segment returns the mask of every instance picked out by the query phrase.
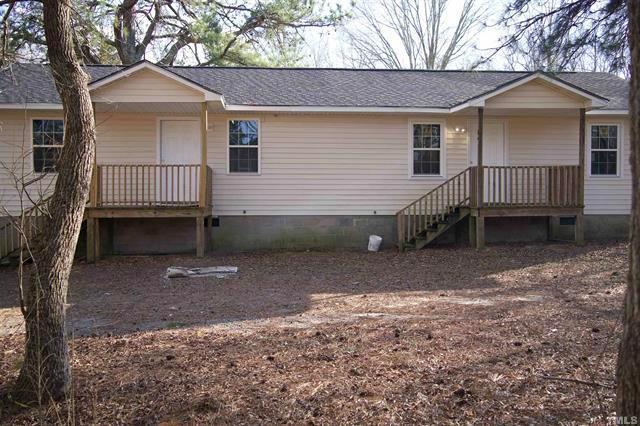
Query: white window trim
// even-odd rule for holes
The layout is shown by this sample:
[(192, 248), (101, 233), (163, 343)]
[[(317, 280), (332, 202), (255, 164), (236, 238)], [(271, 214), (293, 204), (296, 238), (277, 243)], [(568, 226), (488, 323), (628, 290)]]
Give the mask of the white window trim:
[[(447, 176), (446, 158), (447, 134), (446, 120), (410, 120), (408, 126), (408, 175), (410, 179), (441, 179)], [(440, 174), (414, 174), (413, 154), (414, 150), (413, 143), (413, 126), (417, 124), (430, 125), (440, 125), (441, 134), (440, 155)]]
[[(623, 164), (622, 164), (624, 144), (624, 129), (621, 122), (589, 122), (587, 125), (585, 130), (587, 134), (586, 137), (587, 146), (586, 153), (585, 166), (588, 170), (588, 177), (596, 179), (618, 179), (623, 177)], [(592, 174), (592, 165), (591, 161), (592, 145), (591, 134), (592, 126), (613, 126), (617, 127), (617, 133), (618, 137), (617, 146), (617, 175), (608, 175)]]
[[(225, 142), (227, 147), (226, 152), (227, 175), (252, 176), (256, 176), (261, 175), (262, 158), (261, 160), (262, 144), (261, 121), (259, 118), (249, 117), (233, 117), (226, 119), (226, 138)], [(230, 151), (231, 147), (230, 142), (230, 121), (256, 121), (258, 125), (257, 131), (258, 137), (258, 143), (257, 147), (258, 151), (258, 172), (230, 172)]]
[[(64, 117), (60, 116), (33, 116), (29, 117), (29, 121), (28, 142), (31, 149), (29, 157), (30, 157), (30, 167), (33, 173), (40, 175), (56, 175), (59, 173), (56, 171), (41, 171), (39, 172), (35, 170), (35, 158), (34, 153), (36, 148), (33, 143), (33, 122), (37, 120), (58, 120), (63, 121), (63, 135), (66, 130), (66, 126), (65, 122)], [(46, 147), (57, 147), (61, 148), (65, 145), (50, 145)]]

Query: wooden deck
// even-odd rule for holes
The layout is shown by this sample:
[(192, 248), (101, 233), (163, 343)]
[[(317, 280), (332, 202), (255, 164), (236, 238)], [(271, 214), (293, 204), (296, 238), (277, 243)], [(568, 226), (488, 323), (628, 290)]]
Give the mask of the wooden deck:
[(97, 164), (92, 181), (90, 199), (84, 214), (87, 220), (87, 259), (92, 261), (100, 257), (100, 231), (99, 220), (107, 218), (195, 218), (197, 255), (203, 257), (205, 243), (204, 228), (205, 218), (211, 216), (212, 172), (210, 167), (203, 167), (199, 164), (161, 165), (152, 164)]
[(464, 217), (469, 216), (470, 224), (470, 240), (474, 246), (480, 247), (484, 245), (484, 217), (576, 216), (576, 242), (583, 243), (582, 231), (583, 199), (581, 192), (579, 165), (555, 166), (473, 166), (454, 176), (396, 213), (398, 243), (400, 248), (424, 246), (432, 241)]

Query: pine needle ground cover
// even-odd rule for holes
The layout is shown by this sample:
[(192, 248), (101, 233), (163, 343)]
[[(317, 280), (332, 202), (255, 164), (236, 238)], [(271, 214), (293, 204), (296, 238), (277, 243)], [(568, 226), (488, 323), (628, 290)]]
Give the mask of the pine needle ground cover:
[[(569, 244), (492, 246), (482, 251), (457, 247), (443, 247), (402, 254), (394, 252), (272, 252), (210, 256), (204, 259), (176, 256), (138, 257), (112, 257), (93, 265), (77, 262), (72, 271), (68, 309), (74, 380), (73, 404), (55, 406), (44, 414), (54, 421), (61, 413), (79, 423), (111, 424), (148, 423), (176, 424), (193, 423), (249, 424), (264, 423), (329, 424), (434, 422), (451, 423), (587, 423), (613, 412), (615, 360), (621, 327), (620, 317), (628, 260), (626, 243), (601, 243), (579, 247)], [(0, 394), (6, 391), (18, 373), (23, 351), (23, 327), (18, 306), (15, 271), (4, 267), (0, 272)], [(240, 269), (235, 278), (162, 278), (168, 266), (198, 267), (234, 265)], [(31, 423), (43, 418), (43, 411), (16, 409), (3, 403), (0, 423)]]

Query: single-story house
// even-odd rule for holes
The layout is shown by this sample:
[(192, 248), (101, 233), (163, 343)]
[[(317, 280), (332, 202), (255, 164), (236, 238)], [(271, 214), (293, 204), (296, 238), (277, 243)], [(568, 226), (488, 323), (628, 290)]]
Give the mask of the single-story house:
[[(384, 244), (418, 248), (437, 241), (466, 240), (479, 247), (487, 241), (538, 240), (570, 236), (580, 243), (585, 238), (625, 238), (631, 205), (631, 173), (629, 163), (628, 81), (600, 72), (532, 72), (318, 69), (160, 66), (144, 61), (128, 66), (87, 65), (97, 124), (97, 158), (86, 217), (87, 252), (91, 259), (106, 253), (156, 253), (216, 250), (365, 246), (370, 233), (382, 236)], [(47, 194), (61, 164), (55, 162), (63, 142), (64, 123), (62, 107), (47, 65), (15, 64), (0, 72), (0, 203), (6, 215), (16, 215)], [(6, 230), (0, 237), (0, 256), (12, 248)], [(26, 192), (16, 189), (24, 183)]]

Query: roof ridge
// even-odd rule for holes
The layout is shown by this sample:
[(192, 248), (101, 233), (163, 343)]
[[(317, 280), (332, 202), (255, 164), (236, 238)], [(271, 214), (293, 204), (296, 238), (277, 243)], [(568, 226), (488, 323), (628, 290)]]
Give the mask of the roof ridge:
[(255, 66), (199, 66), (177, 65), (171, 66), (162, 66), (168, 68), (193, 69), (250, 69), (254, 70), (297, 71), (354, 71), (391, 72), (417, 72), (440, 73), (508, 73), (512, 74), (529, 73), (532, 71), (489, 70), (474, 70), (452, 69), (441, 70), (425, 69), (408, 69), (404, 68), (400, 69), (372, 68), (357, 68), (335, 67), (277, 67)]
[[(84, 69), (91, 76), (92, 84), (118, 75), (125, 70), (140, 66), (146, 62), (163, 74), (175, 76), (186, 83), (216, 94), (224, 94), (227, 103), (231, 105), (294, 105), (334, 106), (338, 104), (369, 107), (390, 106), (424, 108), (428, 105), (432, 108), (442, 108), (455, 106), (532, 75), (538, 74), (546, 79), (553, 80), (572, 90), (579, 90), (587, 96), (611, 100), (607, 109), (621, 109), (625, 104), (629, 82), (611, 73), (575, 72), (560, 72), (489, 70), (407, 70), (301, 67), (286, 67), (282, 68), (262, 67), (160, 66), (147, 61), (140, 61), (130, 66), (102, 64), (84, 65)], [(14, 74), (23, 76), (15, 81), (7, 77), (12, 71), (0, 70), (0, 104), (11, 103), (20, 98), (22, 92), (27, 93), (32, 101), (59, 103), (59, 98), (48, 72), (49, 63), (14, 63)]]
[[(242, 70), (296, 71), (342, 71), (365, 72), (385, 72), (418, 73), (459, 73), (472, 74), (476, 73), (489, 74), (527, 74), (539, 72), (552, 75), (588, 74), (611, 75), (620, 77), (615, 74), (603, 71), (556, 71), (534, 70), (476, 70), (454, 69), (437, 70), (435, 69), (411, 69), (403, 68), (399, 69), (377, 68), (358, 68), (336, 67), (279, 67), (257, 66), (215, 66), (193, 65), (163, 65), (143, 60), (132, 64), (127, 65), (123, 64), (83, 64), (84, 67), (109, 68), (127, 68), (142, 62), (146, 62), (163, 68), (172, 69), (219, 69)], [(47, 62), (38, 63), (34, 62), (17, 62), (12, 65), (28, 65), (49, 66)]]

